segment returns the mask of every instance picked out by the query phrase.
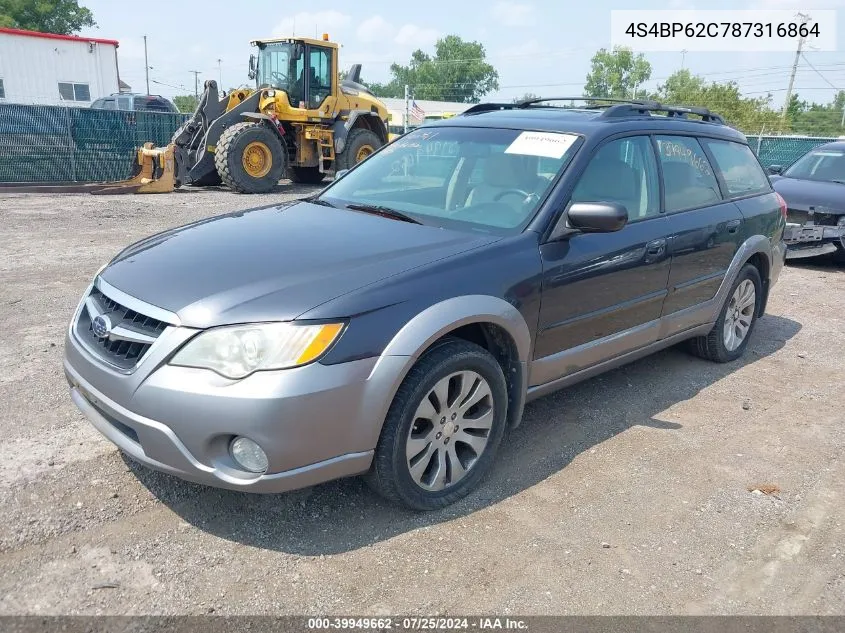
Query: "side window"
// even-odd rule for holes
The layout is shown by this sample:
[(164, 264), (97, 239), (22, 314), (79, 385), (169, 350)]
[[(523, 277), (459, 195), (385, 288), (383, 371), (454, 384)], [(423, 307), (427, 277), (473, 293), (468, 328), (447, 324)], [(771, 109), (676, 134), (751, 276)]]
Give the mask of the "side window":
[(657, 140), (664, 181), (665, 210), (671, 212), (697, 208), (720, 202), (721, 196), (716, 178), (712, 168), (700, 144), (695, 138), (678, 136), (658, 136)]
[(332, 52), (330, 49), (314, 47), (310, 49), (309, 70), (309, 108), (317, 108), (331, 94), (332, 80), (331, 72), (332, 64)]
[(110, 110), (114, 110), (116, 109), (115, 100), (110, 98), (108, 98), (103, 100), (102, 104), (102, 108), (105, 109)]
[(656, 163), (651, 142), (647, 136), (637, 136), (615, 140), (603, 145), (591, 160), (576, 186), (571, 197), (571, 202), (613, 202), (622, 204), (627, 208), (630, 221), (659, 214), (659, 188)]
[(744, 144), (733, 142), (708, 139), (702, 139), (712, 154), (715, 164), (725, 182), (728, 194), (732, 196), (740, 196), (767, 192), (771, 190), (768, 178), (750, 148)]
[(0, 99), (5, 99), (5, 91), (4, 82), (2, 78), (0, 78)]

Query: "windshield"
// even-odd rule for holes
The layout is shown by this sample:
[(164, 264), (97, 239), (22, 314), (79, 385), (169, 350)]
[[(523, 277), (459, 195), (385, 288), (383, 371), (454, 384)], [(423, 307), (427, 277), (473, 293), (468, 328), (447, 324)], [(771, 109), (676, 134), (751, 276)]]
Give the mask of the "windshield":
[(798, 160), (783, 174), (788, 177), (809, 180), (845, 183), (845, 150), (835, 149), (818, 149), (810, 152)]
[(297, 60), (293, 60), (293, 44), (286, 42), (261, 44), (258, 61), (257, 74), (257, 83), (259, 87), (271, 87), (282, 90), (289, 91), (292, 84), (301, 73), (302, 63), (301, 57), (297, 67)]
[(580, 137), (570, 134), (487, 128), (431, 127), (417, 129), (394, 141), (327, 188), (319, 198), (336, 206), (359, 205), (374, 205), (398, 211), (424, 224), (505, 234), (520, 231), (534, 215), (556, 177), (565, 167), (574, 153)]

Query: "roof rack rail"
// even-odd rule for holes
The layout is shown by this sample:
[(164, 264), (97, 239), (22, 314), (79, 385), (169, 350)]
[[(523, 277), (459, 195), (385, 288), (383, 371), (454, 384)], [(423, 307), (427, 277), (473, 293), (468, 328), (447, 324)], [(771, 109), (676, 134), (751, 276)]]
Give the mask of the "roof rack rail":
[(502, 110), (508, 110), (516, 108), (518, 104), (510, 103), (479, 103), (463, 111), (459, 116), (470, 114), (474, 114), (491, 111)]
[(476, 114), (484, 112), (502, 110), (525, 109), (538, 104), (553, 101), (579, 101), (593, 102), (582, 107), (586, 109), (605, 109), (600, 116), (606, 118), (616, 118), (648, 115), (653, 112), (663, 112), (669, 117), (675, 117), (687, 119), (689, 114), (700, 116), (704, 122), (715, 123), (725, 125), (723, 117), (703, 107), (681, 106), (666, 105), (653, 100), (643, 100), (580, 96), (576, 97), (557, 97), (535, 98), (515, 103), (482, 103), (472, 106), (463, 112), (462, 115)]
[(540, 103), (552, 101), (600, 101), (608, 103), (608, 106), (604, 106), (597, 104), (592, 105), (588, 107), (610, 107), (610, 104), (619, 103), (643, 105), (648, 104), (655, 104), (655, 101), (624, 99), (615, 98), (593, 97), (578, 96), (576, 97), (559, 97), (533, 98), (516, 103), (517, 107), (523, 108)]
[(640, 116), (655, 112), (665, 112), (668, 117), (675, 117), (687, 119), (689, 114), (693, 114), (701, 117), (704, 122), (715, 123), (724, 125), (725, 121), (722, 116), (712, 112), (706, 108), (697, 107), (677, 106), (666, 105), (656, 102), (649, 102), (641, 104), (625, 104), (615, 105), (605, 110), (600, 116), (610, 118), (636, 116)]

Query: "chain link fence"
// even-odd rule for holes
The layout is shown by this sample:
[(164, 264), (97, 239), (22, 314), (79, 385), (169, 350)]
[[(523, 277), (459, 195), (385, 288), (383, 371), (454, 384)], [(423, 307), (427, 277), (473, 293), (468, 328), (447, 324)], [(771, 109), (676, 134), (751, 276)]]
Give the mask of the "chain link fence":
[(0, 182), (94, 182), (120, 180), (130, 176), (137, 148), (148, 142), (163, 146), (169, 143), (175, 131), (189, 116), (184, 114), (135, 111), (126, 111), (38, 105), (0, 104)]
[(838, 140), (833, 137), (780, 136), (762, 136), (746, 135), (750, 146), (755, 151), (764, 167), (768, 167), (772, 165), (780, 165), (786, 167), (810, 150), (822, 144)]

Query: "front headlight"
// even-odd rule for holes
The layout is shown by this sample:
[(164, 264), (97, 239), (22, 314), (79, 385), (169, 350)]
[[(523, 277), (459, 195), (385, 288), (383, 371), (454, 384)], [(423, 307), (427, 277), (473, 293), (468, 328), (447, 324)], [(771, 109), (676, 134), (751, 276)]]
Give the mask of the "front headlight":
[(235, 379), (243, 378), (256, 371), (291, 368), (306, 364), (320, 357), (338, 337), (343, 328), (342, 323), (318, 324), (267, 323), (215, 328), (202, 333), (189, 341), (170, 361), (172, 365), (210, 369), (228, 378)]

